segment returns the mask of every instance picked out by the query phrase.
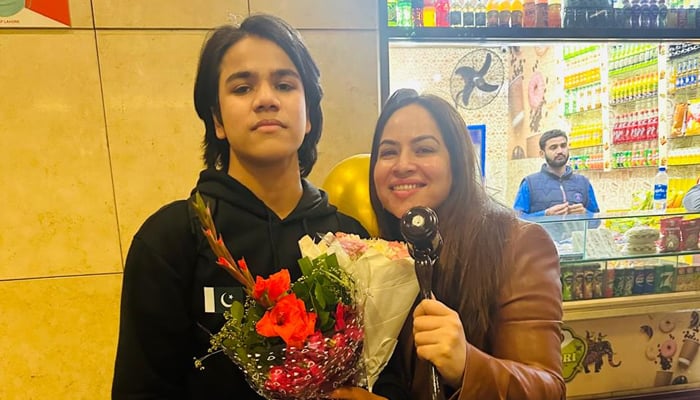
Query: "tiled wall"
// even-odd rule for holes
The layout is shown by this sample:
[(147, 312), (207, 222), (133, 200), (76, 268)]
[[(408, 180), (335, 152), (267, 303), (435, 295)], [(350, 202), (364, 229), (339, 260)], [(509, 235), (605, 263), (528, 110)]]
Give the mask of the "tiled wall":
[(4, 194), (0, 220), (0, 399), (108, 399), (118, 326), (118, 311), (123, 259), (133, 235), (145, 218), (166, 202), (187, 196), (202, 166), (199, 148), (203, 129), (193, 109), (192, 90), (198, 54), (207, 29), (256, 12), (275, 13), (299, 28), (320, 67), (326, 96), (324, 101), (325, 121), (318, 162), (310, 178), (319, 185), (334, 164), (349, 155), (368, 152), (378, 104), (376, 0), (333, 1), (213, 0), (70, 0), (72, 29), (0, 29), (0, 186)]

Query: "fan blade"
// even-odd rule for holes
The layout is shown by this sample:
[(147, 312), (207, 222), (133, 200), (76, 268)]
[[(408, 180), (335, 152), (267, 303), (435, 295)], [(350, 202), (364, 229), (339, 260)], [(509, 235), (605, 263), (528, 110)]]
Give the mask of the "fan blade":
[(473, 68), (464, 66), (460, 67), (455, 70), (455, 74), (456, 74), (463, 78), (465, 82), (470, 81), (476, 76), (476, 72)]
[(490, 67), (492, 60), (492, 58), (491, 53), (486, 53), (486, 55), (484, 63), (480, 70), (476, 74), (483, 77)]
[(478, 89), (485, 92), (492, 92), (496, 90), (501, 86), (499, 85), (495, 85), (487, 83), (483, 78), (479, 77), (475, 79), (475, 84)]
[(465, 86), (463, 91), (462, 92), (462, 102), (465, 107), (469, 104), (469, 99), (472, 93), (475, 86), (472, 80), (469, 80), (471, 81), (465, 82)]

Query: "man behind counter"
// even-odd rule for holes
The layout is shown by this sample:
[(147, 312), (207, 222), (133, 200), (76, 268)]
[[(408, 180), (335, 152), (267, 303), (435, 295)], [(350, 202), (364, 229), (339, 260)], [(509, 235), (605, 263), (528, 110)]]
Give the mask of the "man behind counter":
[(515, 199), (514, 208), (522, 218), (542, 216), (592, 213), (600, 212), (593, 188), (586, 176), (574, 174), (572, 168), (566, 164), (569, 158), (568, 139), (565, 132), (555, 129), (544, 132), (539, 140), (540, 154), (546, 161), (539, 172), (527, 176), (522, 181)]

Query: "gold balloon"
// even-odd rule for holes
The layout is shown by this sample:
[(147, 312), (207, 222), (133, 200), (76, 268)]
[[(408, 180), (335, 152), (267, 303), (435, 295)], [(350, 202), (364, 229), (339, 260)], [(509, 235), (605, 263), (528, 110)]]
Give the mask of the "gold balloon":
[(358, 220), (373, 238), (378, 236), (378, 224), (370, 202), (369, 187), (369, 168), (370, 154), (358, 154), (349, 157), (339, 162), (330, 171), (323, 183), (322, 188), (329, 195), (329, 202), (337, 207), (339, 211)]

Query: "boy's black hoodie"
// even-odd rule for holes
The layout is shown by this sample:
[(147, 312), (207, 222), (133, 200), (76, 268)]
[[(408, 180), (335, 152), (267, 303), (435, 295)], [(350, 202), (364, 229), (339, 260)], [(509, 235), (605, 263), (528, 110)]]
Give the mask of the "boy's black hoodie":
[[(222, 305), (230, 302), (231, 297), (242, 297), (241, 285), (218, 265), (184, 199), (165, 206), (149, 217), (135, 235), (127, 256), (123, 279), (119, 337), (112, 393), (113, 399), (260, 399), (247, 384), (241, 371), (222, 352), (204, 360), (205, 370), (195, 370), (193, 359), (207, 355), (210, 334), (218, 331), (223, 324)], [(248, 189), (224, 172), (206, 170), (201, 173), (195, 190), (203, 194), (213, 208), (215, 224), (235, 259), (244, 257), (253, 275), (265, 277), (286, 267), (295, 281), (301, 274), (297, 262), (300, 256), (297, 240), (306, 235), (336, 231), (356, 233), (366, 238), (367, 233), (357, 221), (338, 212), (336, 208), (328, 203), (326, 194), (302, 179), (303, 195), (296, 208), (282, 220)]]

